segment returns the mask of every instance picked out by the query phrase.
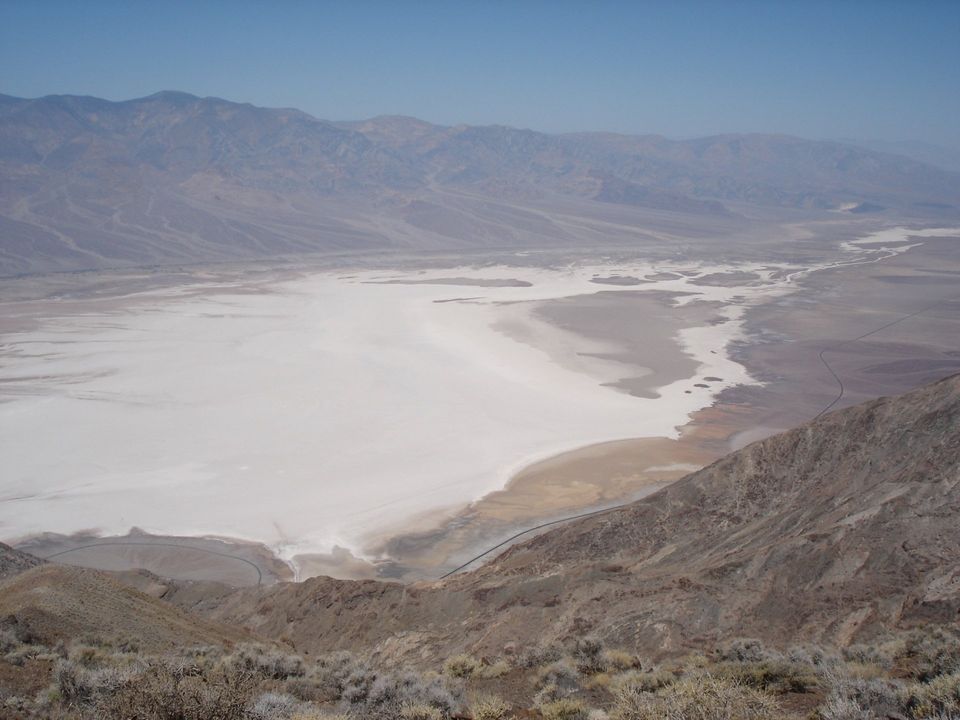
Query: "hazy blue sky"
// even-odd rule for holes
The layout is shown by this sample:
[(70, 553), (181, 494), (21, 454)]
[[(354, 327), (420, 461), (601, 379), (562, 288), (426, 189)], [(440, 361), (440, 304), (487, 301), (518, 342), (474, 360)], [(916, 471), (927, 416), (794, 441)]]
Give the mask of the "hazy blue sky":
[(687, 136), (729, 131), (783, 132), (805, 136), (924, 140), (960, 147), (960, 0), (895, 2), (881, 0), (657, 2), (441, 2), (283, 2), (232, 2), (0, 0), (0, 92), (21, 96), (67, 93), (126, 99), (169, 88), (269, 106), (292, 106), (329, 119), (351, 119), (383, 114), (409, 114), (440, 123), (498, 123), (550, 131), (605, 130)]

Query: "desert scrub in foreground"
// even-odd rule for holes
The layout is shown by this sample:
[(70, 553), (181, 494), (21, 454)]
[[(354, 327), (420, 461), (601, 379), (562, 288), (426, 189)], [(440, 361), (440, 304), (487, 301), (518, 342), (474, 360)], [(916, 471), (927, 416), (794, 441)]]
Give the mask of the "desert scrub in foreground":
[(473, 720), (504, 720), (508, 716), (510, 709), (509, 705), (498, 696), (488, 694), (484, 694), (474, 698), (470, 705), (470, 714)]
[(588, 716), (588, 712), (585, 705), (582, 701), (566, 698), (545, 703), (539, 706), (540, 714), (544, 720), (587, 720)]
[(305, 672), (303, 660), (299, 656), (284, 653), (273, 648), (257, 644), (243, 644), (238, 647), (235, 653), (228, 657), (225, 661), (232, 664), (238, 668), (272, 679), (282, 680), (294, 677), (302, 677)]
[(655, 693), (636, 692), (628, 688), (616, 694), (612, 717), (616, 720), (771, 720), (784, 717), (774, 698), (764, 692), (743, 686), (729, 680), (702, 675), (680, 680), (661, 689)]
[(765, 660), (758, 662), (722, 662), (712, 667), (710, 671), (714, 676), (727, 679), (743, 685), (776, 693), (801, 693), (808, 692), (818, 684), (818, 678), (814, 668), (805, 664), (783, 660)]
[(581, 673), (592, 674), (602, 672), (607, 668), (604, 656), (604, 648), (602, 642), (596, 637), (590, 636), (578, 639), (574, 643), (572, 655), (577, 668)]
[(480, 662), (470, 655), (466, 654), (460, 654), (449, 658), (443, 665), (443, 673), (451, 677), (462, 678), (466, 678), (470, 677), (479, 670), (481, 666)]
[(519, 661), (520, 666), (528, 668), (534, 668), (543, 666), (557, 661), (564, 657), (565, 653), (563, 646), (558, 643), (548, 643), (544, 644), (539, 644), (528, 647), (520, 654)]
[(611, 690), (614, 694), (627, 693), (651, 693), (672, 684), (677, 680), (677, 676), (672, 672), (664, 670), (652, 670), (648, 672), (630, 671), (614, 676), (611, 680), (609, 685)]

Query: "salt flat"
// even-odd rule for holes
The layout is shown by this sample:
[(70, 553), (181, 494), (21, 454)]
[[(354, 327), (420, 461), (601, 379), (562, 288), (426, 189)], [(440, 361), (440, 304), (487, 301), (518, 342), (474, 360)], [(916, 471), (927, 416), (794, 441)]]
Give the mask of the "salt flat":
[[(679, 426), (725, 387), (755, 381), (724, 352), (727, 343), (740, 337), (743, 308), (789, 290), (799, 268), (764, 265), (711, 266), (602, 262), (555, 268), (494, 266), (387, 272), (319, 273), (249, 284), (199, 286), (152, 291), (133, 300), (105, 299), (99, 309), (75, 312), (68, 303), (51, 303), (38, 327), (5, 335), (0, 372), (1, 539), (12, 540), (44, 531), (124, 534), (132, 527), (165, 534), (226, 536), (264, 542), (286, 558), (344, 547), (361, 553), (365, 538), (426, 511), (457, 507), (502, 487), (513, 474), (532, 462), (587, 444), (631, 437), (675, 437)], [(536, 310), (552, 300), (602, 292), (669, 293), (672, 306), (712, 303), (714, 320), (676, 331), (651, 322), (650, 341), (663, 348), (658, 363), (688, 356), (696, 372), (641, 397), (609, 385), (624, 377), (643, 377), (644, 367), (631, 364), (614, 342), (547, 323)], [(693, 280), (718, 273), (747, 273), (760, 279), (743, 284), (697, 285)], [(598, 284), (592, 280), (615, 275), (657, 279), (634, 287)], [(867, 261), (890, 248), (849, 244), (850, 261)], [(706, 384), (694, 380), (705, 376), (723, 379)]]

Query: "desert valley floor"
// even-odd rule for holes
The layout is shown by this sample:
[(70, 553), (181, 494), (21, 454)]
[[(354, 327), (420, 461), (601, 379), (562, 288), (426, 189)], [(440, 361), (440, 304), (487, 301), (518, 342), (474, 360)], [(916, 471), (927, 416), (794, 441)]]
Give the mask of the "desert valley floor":
[(808, 420), (836, 400), (841, 376), (845, 390), (836, 407), (907, 389), (960, 367), (960, 238), (958, 229), (888, 227), (850, 222), (804, 230), (791, 252), (721, 255), (619, 251), (584, 253), (526, 251), (472, 257), (469, 262), (426, 256), (318, 263), (311, 269), (211, 266), (180, 271), (91, 273), (4, 284), (0, 320), (0, 539), (44, 557), (103, 568), (147, 567), (170, 577), (213, 577), (238, 584), (323, 574), (356, 577), (434, 577), (525, 526), (638, 498), (746, 443)]

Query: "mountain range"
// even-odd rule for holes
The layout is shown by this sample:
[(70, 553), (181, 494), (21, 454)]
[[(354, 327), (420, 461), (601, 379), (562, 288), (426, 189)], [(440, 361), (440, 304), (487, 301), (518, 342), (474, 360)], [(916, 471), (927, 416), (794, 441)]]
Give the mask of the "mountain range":
[(292, 109), (270, 109), (174, 92), (121, 102), (78, 96), (49, 96), (31, 100), (0, 95), (0, 275), (50, 271), (250, 259), (322, 252), (496, 248), (525, 246), (572, 247), (637, 244), (652, 226), (719, 234), (741, 231), (752, 219), (772, 213), (881, 212), (916, 218), (960, 216), (960, 175), (904, 157), (845, 144), (775, 135), (723, 135), (691, 140), (595, 133), (553, 135), (501, 126), (438, 126), (413, 118), (388, 116), (357, 122), (329, 122)]

